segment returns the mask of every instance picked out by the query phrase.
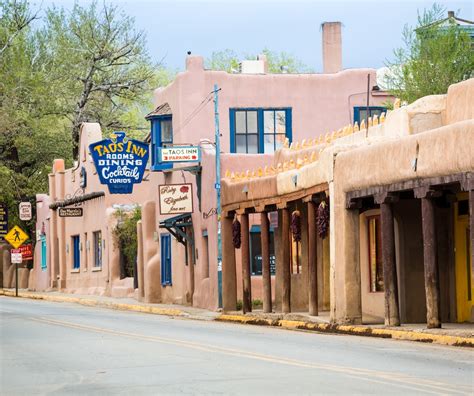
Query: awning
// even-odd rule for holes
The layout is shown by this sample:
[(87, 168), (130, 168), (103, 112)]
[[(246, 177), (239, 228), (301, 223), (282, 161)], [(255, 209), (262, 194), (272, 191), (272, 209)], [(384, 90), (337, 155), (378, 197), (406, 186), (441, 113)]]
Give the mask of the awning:
[(191, 214), (188, 213), (165, 219), (159, 223), (159, 227), (167, 229), (176, 239), (176, 240), (184, 245), (187, 243), (194, 247), (194, 242), (193, 233), (186, 234), (186, 227), (192, 227), (192, 219)]
[(49, 208), (53, 210), (56, 210), (61, 207), (61, 208), (75, 204), (77, 204), (105, 196), (105, 192), (103, 191), (96, 191), (98, 192), (93, 192), (86, 194), (62, 200), (60, 200), (56, 201), (51, 204), (50, 204)]

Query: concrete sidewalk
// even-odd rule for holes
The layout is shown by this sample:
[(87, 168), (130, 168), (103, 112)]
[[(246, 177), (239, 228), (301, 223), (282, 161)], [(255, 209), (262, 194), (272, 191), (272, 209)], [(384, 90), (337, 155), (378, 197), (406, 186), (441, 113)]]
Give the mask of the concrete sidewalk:
[[(311, 331), (338, 334), (365, 336), (431, 343), (455, 346), (474, 347), (474, 324), (464, 324), (452, 323), (444, 324), (442, 329), (427, 329), (424, 324), (412, 324), (399, 327), (386, 327), (382, 325), (338, 325), (329, 323), (329, 317), (323, 314), (317, 317), (312, 317), (305, 313), (297, 313), (285, 314), (277, 313), (267, 314), (257, 311), (245, 315), (240, 312), (222, 313), (186, 306), (162, 304), (151, 304), (140, 302), (130, 298), (117, 298), (89, 295), (78, 295), (56, 292), (33, 292), (21, 290), (18, 297), (56, 302), (64, 302), (120, 310), (146, 313), (198, 320), (219, 321), (234, 323), (270, 326), (293, 330)], [(10, 289), (2, 289), (0, 295), (15, 296), (15, 291)]]

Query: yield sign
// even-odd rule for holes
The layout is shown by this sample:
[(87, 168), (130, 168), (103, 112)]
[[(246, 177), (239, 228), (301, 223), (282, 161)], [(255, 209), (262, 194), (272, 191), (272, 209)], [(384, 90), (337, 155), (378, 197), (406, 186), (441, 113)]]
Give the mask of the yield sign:
[(19, 226), (15, 225), (5, 236), (4, 239), (8, 242), (16, 249), (24, 243), (29, 237)]

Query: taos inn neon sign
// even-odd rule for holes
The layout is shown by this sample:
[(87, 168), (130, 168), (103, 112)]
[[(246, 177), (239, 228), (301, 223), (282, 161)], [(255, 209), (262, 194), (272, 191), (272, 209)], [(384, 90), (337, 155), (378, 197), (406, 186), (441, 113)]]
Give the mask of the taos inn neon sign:
[(134, 184), (141, 183), (148, 159), (149, 155), (148, 144), (132, 139), (127, 139), (124, 132), (114, 132), (115, 138), (110, 138), (91, 144), (89, 147), (101, 183), (107, 185), (111, 194), (127, 194), (132, 193)]

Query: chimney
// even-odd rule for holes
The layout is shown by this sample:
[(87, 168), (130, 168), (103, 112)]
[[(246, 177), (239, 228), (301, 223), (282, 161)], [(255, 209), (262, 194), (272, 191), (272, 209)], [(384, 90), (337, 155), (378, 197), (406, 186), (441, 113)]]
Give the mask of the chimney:
[(455, 15), (454, 11), (448, 11), (448, 18), (454, 18), (455, 16)]
[(204, 60), (202, 56), (191, 55), (190, 51), (188, 54), (186, 58), (186, 71), (199, 72), (204, 70)]
[(322, 35), (323, 67), (323, 73), (336, 73), (342, 70), (342, 45), (341, 22), (323, 22), (322, 27), (323, 32)]

